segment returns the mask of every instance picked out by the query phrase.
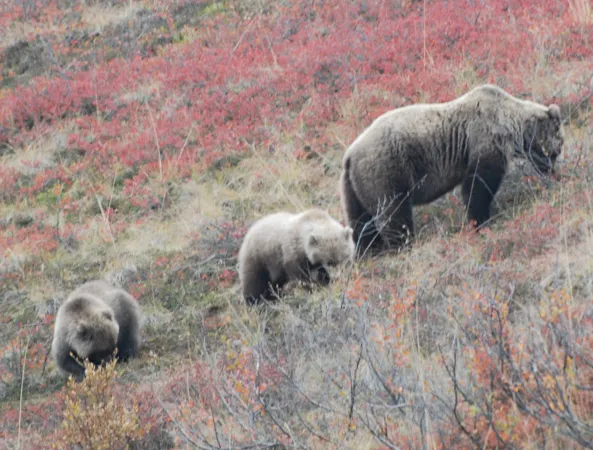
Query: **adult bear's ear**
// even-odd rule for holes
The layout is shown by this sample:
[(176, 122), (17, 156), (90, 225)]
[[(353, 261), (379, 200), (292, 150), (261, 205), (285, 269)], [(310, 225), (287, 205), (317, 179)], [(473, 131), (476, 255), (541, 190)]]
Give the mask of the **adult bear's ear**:
[(548, 106), (548, 113), (549, 117), (560, 120), (560, 109), (558, 105), (556, 104), (552, 104)]

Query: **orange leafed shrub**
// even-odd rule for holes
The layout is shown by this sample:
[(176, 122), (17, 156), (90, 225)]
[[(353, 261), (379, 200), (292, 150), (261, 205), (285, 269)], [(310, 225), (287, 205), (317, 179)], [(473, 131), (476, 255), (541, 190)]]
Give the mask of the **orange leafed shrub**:
[(117, 391), (114, 383), (117, 378), (116, 363), (115, 359), (103, 367), (96, 367), (90, 363), (85, 363), (86, 375), (83, 381), (78, 383), (71, 377), (68, 381), (61, 435), (59, 441), (53, 448), (71, 448), (77, 446), (87, 449), (96, 450), (107, 450), (125, 448), (130, 442), (139, 441), (149, 432), (151, 424), (142, 424), (139, 418), (139, 409), (138, 400), (127, 398)]

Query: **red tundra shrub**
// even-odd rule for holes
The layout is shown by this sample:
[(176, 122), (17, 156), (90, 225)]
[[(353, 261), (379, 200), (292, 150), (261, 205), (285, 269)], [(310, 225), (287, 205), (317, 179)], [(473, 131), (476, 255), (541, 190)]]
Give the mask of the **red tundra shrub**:
[[(145, 59), (135, 57), (128, 61), (115, 59), (93, 70), (75, 72), (70, 78), (36, 79), (29, 87), (20, 87), (4, 99), (0, 122), (5, 128), (26, 127), (43, 122), (60, 120), (72, 111), (81, 111), (90, 100), (98, 112), (79, 121), (81, 128), (71, 135), (71, 144), (84, 150), (94, 165), (112, 165), (116, 161), (149, 173), (148, 166), (182, 159), (205, 167), (224, 154), (247, 151), (252, 145), (266, 146), (273, 140), (267, 123), (320, 151), (333, 143), (324, 133), (325, 126), (341, 117), (340, 101), (349, 98), (355, 88), (360, 90), (385, 89), (398, 94), (405, 104), (427, 96), (432, 101), (447, 100), (460, 93), (452, 89), (459, 64), (476, 61), (474, 69), (480, 79), (494, 78), (513, 91), (523, 89), (523, 72), (535, 65), (540, 35), (553, 36), (566, 30), (569, 13), (558, 3), (526, 4), (499, 0), (477, 5), (466, 0), (452, 2), (428, 2), (424, 11), (417, 3), (406, 9), (396, 4), (362, 4), (353, 1), (291, 6), (276, 6), (269, 15), (263, 15), (250, 27), (242, 28), (241, 17), (231, 14), (217, 15), (204, 19), (197, 39), (191, 43), (167, 47), (164, 55)], [(556, 50), (564, 50), (568, 43), (549, 49), (553, 60)], [(589, 55), (590, 49), (583, 48), (577, 52), (580, 59)], [(137, 92), (143, 86), (149, 87), (146, 95)], [(380, 111), (366, 111), (367, 116), (376, 116)], [(109, 111), (107, 120), (95, 120)], [(489, 35), (488, 46), (484, 45), (483, 35)]]

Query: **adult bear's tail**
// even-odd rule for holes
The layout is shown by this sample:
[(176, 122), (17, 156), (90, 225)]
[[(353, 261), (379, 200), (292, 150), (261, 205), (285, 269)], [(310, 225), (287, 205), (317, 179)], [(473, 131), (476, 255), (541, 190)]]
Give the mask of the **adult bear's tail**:
[(341, 191), (341, 202), (344, 214), (349, 225), (353, 230), (353, 238), (356, 245), (357, 252), (357, 256), (360, 257), (370, 254), (381, 247), (381, 239), (377, 232), (372, 215), (363, 205), (355, 191), (351, 176), (351, 163), (350, 158), (346, 156), (343, 162), (343, 168), (340, 179)]

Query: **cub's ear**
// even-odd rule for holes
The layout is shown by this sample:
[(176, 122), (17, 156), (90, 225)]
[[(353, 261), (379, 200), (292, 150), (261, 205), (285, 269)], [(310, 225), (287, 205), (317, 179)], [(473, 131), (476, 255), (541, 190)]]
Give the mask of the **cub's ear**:
[(68, 307), (70, 311), (75, 312), (79, 312), (83, 310), (86, 306), (86, 303), (85, 298), (81, 297), (76, 297), (78, 298), (73, 298), (69, 303)]
[(556, 104), (550, 104), (548, 108), (548, 113), (549, 117), (560, 120), (560, 109), (558, 105)]
[(316, 247), (319, 243), (319, 240), (317, 236), (313, 234), (311, 234), (308, 238), (308, 246), (312, 247)]
[(352, 238), (353, 234), (353, 229), (350, 227), (345, 227), (344, 232), (344, 236), (346, 240), (350, 240)]

